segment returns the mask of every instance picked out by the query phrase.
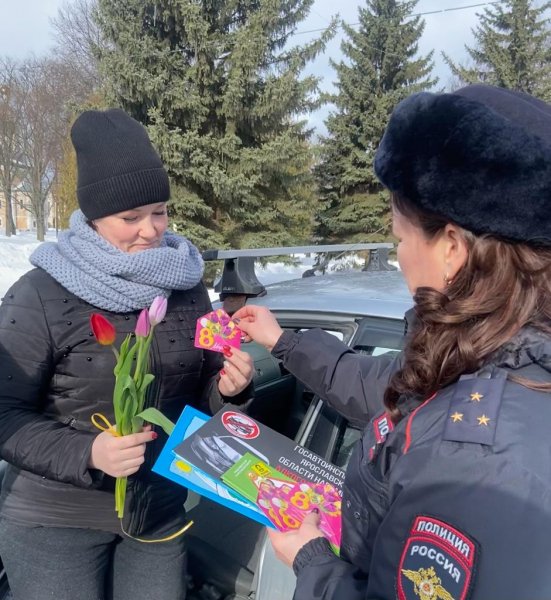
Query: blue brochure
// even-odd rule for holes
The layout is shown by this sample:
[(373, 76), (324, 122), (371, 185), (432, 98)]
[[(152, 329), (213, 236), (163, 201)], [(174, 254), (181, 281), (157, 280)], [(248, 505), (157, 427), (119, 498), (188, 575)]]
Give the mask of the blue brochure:
[(174, 449), (185, 439), (193, 434), (210, 419), (210, 417), (190, 406), (186, 406), (176, 424), (161, 453), (153, 467), (154, 472), (205, 497), (242, 514), (266, 526), (273, 527), (273, 525), (256, 504), (246, 499), (224, 484), (175, 454)]

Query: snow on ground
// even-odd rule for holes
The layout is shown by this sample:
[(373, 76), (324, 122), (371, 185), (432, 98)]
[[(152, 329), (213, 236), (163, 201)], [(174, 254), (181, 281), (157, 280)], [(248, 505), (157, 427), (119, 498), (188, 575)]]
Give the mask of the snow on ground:
[[(5, 293), (18, 278), (33, 267), (28, 260), (33, 250), (41, 243), (36, 240), (36, 236), (35, 232), (21, 232), (14, 236), (8, 237), (4, 235), (0, 235), (0, 297), (3, 297)], [(47, 241), (56, 241), (55, 231), (52, 230), (47, 233), (46, 238)]]

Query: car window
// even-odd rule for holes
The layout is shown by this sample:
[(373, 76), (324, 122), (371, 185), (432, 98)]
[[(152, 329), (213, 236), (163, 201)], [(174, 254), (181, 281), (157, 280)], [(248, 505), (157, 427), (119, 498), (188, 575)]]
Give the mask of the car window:
[(361, 430), (347, 423), (346, 425), (339, 430), (339, 434), (334, 448), (331, 462), (344, 469), (346, 468), (350, 459), (354, 446), (361, 436)]
[[(344, 332), (325, 328), (323, 330), (332, 335), (341, 341), (345, 340), (344, 339)], [(298, 331), (303, 332), (308, 331), (308, 329), (307, 328), (303, 328)]]
[[(347, 465), (354, 447), (361, 436), (361, 429), (349, 422), (323, 400), (317, 399), (319, 403), (318, 409), (312, 412), (313, 425), (310, 427), (304, 444), (309, 448), (344, 469)], [(360, 321), (357, 331), (350, 344), (357, 352), (373, 356), (390, 355), (395, 355), (399, 353), (403, 345), (403, 321), (396, 319), (380, 319), (368, 317)]]

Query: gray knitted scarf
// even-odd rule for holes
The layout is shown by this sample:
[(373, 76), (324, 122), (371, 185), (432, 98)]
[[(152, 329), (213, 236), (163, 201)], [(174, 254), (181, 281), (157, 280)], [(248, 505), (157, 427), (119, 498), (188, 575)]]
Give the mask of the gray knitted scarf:
[(188, 239), (166, 231), (160, 247), (133, 253), (127, 253), (113, 246), (88, 225), (86, 218), (78, 209), (71, 216), (69, 229), (60, 234), (57, 242), (42, 243), (32, 254), (29, 260), (32, 264), (43, 269), (68, 290), (78, 297), (95, 306), (109, 311), (125, 313), (148, 307), (156, 296), (169, 297), (172, 290), (183, 290), (192, 288), (200, 281), (203, 273), (203, 260), (197, 249)]

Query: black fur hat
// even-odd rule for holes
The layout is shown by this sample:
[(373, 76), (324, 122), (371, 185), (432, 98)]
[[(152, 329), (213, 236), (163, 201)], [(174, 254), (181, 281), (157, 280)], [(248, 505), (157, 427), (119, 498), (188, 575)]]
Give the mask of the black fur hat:
[(395, 108), (376, 155), (374, 165), (377, 176), (388, 189), (403, 196), (423, 209), (439, 214), (476, 234), (490, 234), (512, 241), (551, 245), (551, 106), (527, 94), (485, 85), (471, 85), (450, 94), (418, 93), (407, 98)]
[(132, 209), (144, 205), (168, 201), (170, 197), (170, 188), (168, 176), (159, 156), (150, 141), (145, 127), (120, 109), (109, 109), (104, 111), (90, 110), (83, 112), (75, 121), (71, 130), (71, 139), (76, 152), (78, 177), (77, 196), (80, 208), (86, 217), (91, 220)]

